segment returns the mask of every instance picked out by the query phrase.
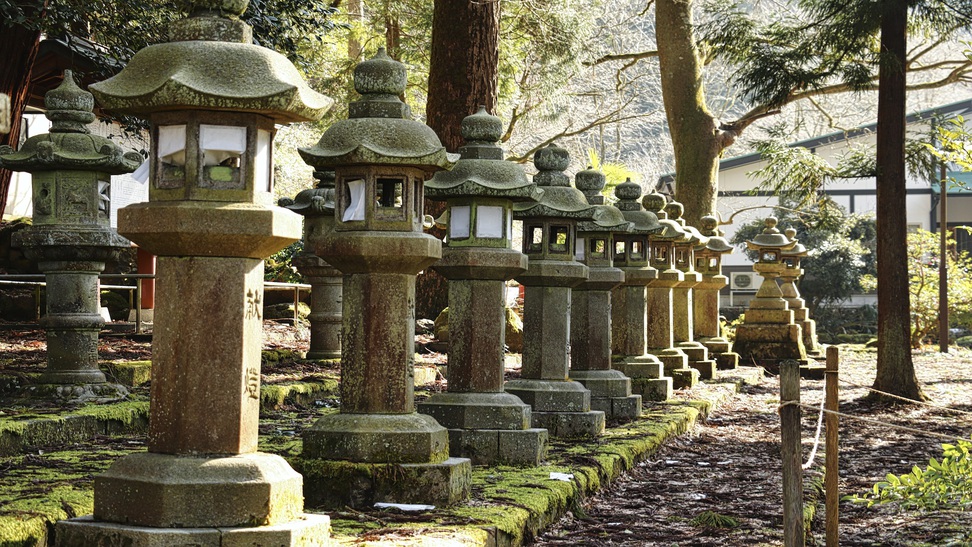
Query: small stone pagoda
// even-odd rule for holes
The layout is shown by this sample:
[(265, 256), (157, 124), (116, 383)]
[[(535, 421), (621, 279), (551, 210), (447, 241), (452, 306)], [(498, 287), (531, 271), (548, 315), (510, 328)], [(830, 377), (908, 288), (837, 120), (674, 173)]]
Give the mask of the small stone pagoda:
[(45, 95), (46, 116), (53, 122), (50, 133), (33, 136), (16, 152), (9, 147), (0, 147), (0, 168), (31, 173), (33, 189), (33, 226), (14, 235), (14, 244), (22, 247), (27, 258), (36, 261), (47, 280), (46, 315), (40, 320), (47, 337), (47, 368), (30, 389), (31, 397), (52, 397), (64, 400), (116, 399), (128, 394), (123, 386), (108, 383), (98, 366), (98, 334), (105, 322), (100, 313), (99, 275), (107, 263), (116, 261), (121, 250), (130, 247), (130, 243), (109, 227), (110, 175), (130, 173), (142, 163), (142, 157), (137, 152), (126, 152), (109, 139), (91, 134), (87, 126), (95, 120), (93, 96), (76, 85), (71, 72), (66, 70), (62, 84)]
[(688, 226), (682, 218), (684, 208), (680, 202), (672, 201), (666, 205), (665, 209), (672, 221), (677, 222), (686, 233), (688, 237), (676, 241), (674, 249), (676, 268), (683, 273), (683, 279), (673, 289), (673, 337), (676, 346), (688, 356), (688, 365), (699, 372), (701, 379), (710, 379), (714, 377), (716, 366), (714, 359), (710, 359), (707, 347), (694, 339), (694, 289), (702, 280), (702, 276), (695, 268), (695, 247), (707, 244), (708, 239), (692, 226)]
[(319, 170), (334, 169), (336, 179), (334, 231), (319, 240), (315, 252), (343, 273), (341, 406), (339, 413), (323, 416), (304, 432), (303, 457), (308, 500), (328, 506), (370, 506), (377, 501), (442, 505), (458, 501), (469, 495), (471, 466), (469, 458), (449, 458), (449, 432), (433, 418), (415, 411), (414, 393), (415, 275), (441, 258), (441, 241), (423, 232), (424, 182), (437, 171), (452, 168), (458, 157), (447, 153), (435, 133), (427, 126), (411, 119), (411, 109), (399, 99), (407, 84), (406, 68), (380, 49), (376, 56), (359, 64), (354, 71), (354, 85), (361, 98), (349, 105), (349, 118), (330, 126), (315, 146), (299, 150), (304, 161)]
[(333, 232), (335, 204), (335, 177), (333, 171), (315, 171), (314, 175), (319, 181), (316, 187), (299, 192), (293, 199), (285, 198), (278, 201), (279, 205), (303, 216), (303, 251), (292, 259), (292, 263), (311, 286), (311, 312), (308, 317), (310, 324), (310, 341), (306, 358), (312, 360), (340, 359), (341, 353), (341, 339), (342, 273), (313, 252), (321, 238)]
[(94, 516), (57, 523), (58, 547), (102, 545), (318, 545), (328, 541), (329, 518), (303, 513), (302, 479), (281, 456), (258, 452), (264, 258), (300, 238), (300, 216), (272, 204), (272, 142), (277, 124), (321, 118), (333, 101), (311, 90), (285, 56), (253, 44), (251, 28), (238, 18), (248, 6), (246, 0), (199, 0), (186, 4), (190, 16), (170, 23), (170, 41), (141, 49), (118, 75), (90, 87), (105, 109), (141, 117), (150, 121), (150, 202), (129, 205), (118, 212), (118, 231), (158, 258), (148, 451), (124, 456), (94, 480)]
[(631, 380), (620, 371), (612, 369), (611, 310), (611, 291), (624, 281), (624, 272), (614, 266), (613, 259), (616, 234), (630, 233), (634, 227), (617, 208), (606, 204), (602, 191), (606, 182), (604, 174), (596, 170), (588, 169), (575, 174), (575, 186), (584, 193), (588, 202), (595, 207), (593, 220), (577, 222), (576, 258), (590, 269), (588, 279), (573, 288), (571, 311), (571, 359), (570, 378), (580, 382), (591, 391), (591, 404), (593, 409), (603, 411), (609, 421), (627, 421), (641, 417), (643, 397), (632, 393)]
[(591, 392), (579, 382), (569, 379), (570, 347), (571, 289), (588, 279), (588, 267), (575, 260), (576, 228), (577, 221), (592, 220), (594, 211), (580, 191), (573, 187), (564, 171), (571, 161), (566, 150), (553, 144), (536, 151), (534, 163), (539, 172), (533, 179), (543, 193), (539, 203), (519, 203), (514, 205), (514, 217), (523, 221), (523, 250), (529, 259), (528, 270), (516, 276), (516, 280), (525, 286), (524, 309), (524, 342), (521, 378), (506, 382), (506, 391), (515, 395), (533, 408), (533, 426), (546, 428), (553, 437), (582, 437), (602, 434), (605, 426), (605, 412), (591, 410)]
[(735, 369), (738, 365), (738, 355), (732, 352), (730, 342), (723, 337), (720, 319), (720, 290), (728, 284), (728, 277), (722, 274), (722, 255), (732, 253), (734, 249), (724, 238), (718, 228), (718, 219), (712, 215), (706, 215), (700, 221), (700, 233), (707, 238), (706, 244), (695, 247), (695, 269), (702, 275), (702, 280), (694, 289), (693, 301), (694, 307), (694, 338), (707, 348), (711, 357), (715, 360), (719, 369)]
[(693, 239), (691, 234), (685, 231), (681, 224), (669, 218), (666, 208), (666, 197), (656, 192), (644, 195), (641, 201), (643, 207), (657, 217), (661, 230), (650, 236), (651, 266), (658, 271), (656, 278), (649, 283), (647, 293), (648, 302), (647, 337), (647, 351), (663, 361), (665, 373), (673, 378), (673, 386), (678, 389), (692, 387), (698, 382), (698, 372), (688, 366), (688, 357), (682, 349), (676, 346), (674, 335), (676, 323), (685, 319), (677, 320), (676, 315), (687, 313), (688, 309), (674, 305), (674, 289), (684, 282), (685, 273), (676, 266), (676, 245)]
[[(649, 340), (653, 333), (649, 332), (649, 298), (647, 288), (659, 279), (659, 271), (650, 265), (649, 239), (664, 230), (655, 213), (646, 211), (639, 200), (642, 194), (641, 186), (629, 180), (615, 187), (616, 205), (625, 219), (634, 225), (629, 233), (616, 233), (614, 239), (613, 264), (624, 272), (624, 282), (612, 291), (611, 302), (612, 342), (615, 363), (632, 381), (632, 391), (651, 401), (664, 401), (672, 396), (673, 378), (666, 376), (664, 362), (649, 350)], [(657, 312), (671, 324), (670, 306)]]
[(760, 287), (745, 313), (745, 322), (736, 328), (734, 348), (743, 364), (774, 365), (783, 360), (790, 359), (806, 362), (807, 358), (800, 325), (794, 322), (794, 314), (784, 297), (776, 280), (786, 268), (782, 254), (792, 249), (798, 242), (789, 238), (776, 227), (778, 222), (775, 217), (769, 217), (765, 220), (763, 232), (747, 243), (748, 249), (757, 253), (758, 259), (753, 269), (763, 278)]
[[(797, 242), (792, 249), (782, 253), (784, 268), (780, 275), (780, 288), (784, 298), (794, 313), (794, 321), (801, 326), (804, 345), (809, 357), (818, 358), (826, 358), (823, 349), (817, 341), (815, 323), (809, 316), (809, 312), (800, 293), (796, 282), (803, 275), (804, 271), (801, 266), (801, 260), (807, 256), (808, 251), (803, 244)], [(797, 233), (794, 228), (787, 228), (784, 232), (787, 238), (794, 240)]]
[(427, 198), (446, 202), (448, 221), (447, 246), (434, 268), (448, 280), (450, 331), (452, 335), (448, 360), (448, 391), (434, 395), (418, 407), (419, 412), (430, 415), (449, 430), (451, 455), (471, 458), (474, 464), (538, 465), (544, 456), (548, 434), (546, 430), (532, 427), (531, 408), (514, 395), (504, 392), (505, 282), (527, 269), (527, 256), (511, 248), (513, 203), (537, 203), (541, 194), (519, 165), (504, 160), (504, 151), (496, 144), (502, 134), (502, 121), (482, 109), (462, 121), (461, 130), (465, 143), (459, 150), (461, 158), (451, 171), (439, 171), (425, 186)]

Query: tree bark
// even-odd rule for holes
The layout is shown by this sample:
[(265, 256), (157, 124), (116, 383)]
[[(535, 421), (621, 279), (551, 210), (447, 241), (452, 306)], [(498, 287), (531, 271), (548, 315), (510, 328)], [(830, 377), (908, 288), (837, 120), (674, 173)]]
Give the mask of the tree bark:
[(906, 117), (906, 27), (908, 11), (906, 0), (885, 0), (881, 23), (877, 141), (877, 221), (878, 321), (877, 374), (873, 385), (874, 389), (917, 400), (925, 399), (917, 380), (911, 354), (910, 334), (911, 325), (908, 283), (905, 147)]
[[(498, 93), (498, 78), (500, 3), (491, 1), (459, 0), (436, 0), (434, 4), (431, 54), (426, 115), (427, 122), (450, 152), (456, 152), (462, 143), (460, 125), (463, 117), (475, 113), (482, 104), (491, 112), (495, 112)], [(417, 278), (416, 311), (418, 317), (435, 318), (448, 303), (446, 280), (434, 272), (426, 271)], [(425, 201), (425, 213), (436, 217), (444, 211), (444, 202)], [(434, 229), (433, 234), (441, 238), (445, 234)]]
[(688, 224), (697, 225), (701, 217), (714, 212), (718, 193), (718, 179), (719, 157), (724, 148), (731, 144), (732, 135), (721, 130), (706, 106), (702, 78), (702, 60), (693, 35), (692, 0), (657, 0), (655, 4), (656, 34), (663, 100), (674, 150), (676, 177), (676, 199), (685, 206), (684, 217)]
[[(0, 25), (0, 51), (4, 52), (4, 62), (0, 63), (0, 93), (7, 93), (11, 99), (11, 125), (9, 134), (0, 134), (0, 145), (6, 145), (16, 148), (20, 138), (22, 117), (28, 100), (32, 69), (39, 46), (41, 34), (39, 30), (32, 30), (18, 25), (9, 27)], [(0, 210), (6, 202), (12, 175), (10, 170), (0, 168)]]

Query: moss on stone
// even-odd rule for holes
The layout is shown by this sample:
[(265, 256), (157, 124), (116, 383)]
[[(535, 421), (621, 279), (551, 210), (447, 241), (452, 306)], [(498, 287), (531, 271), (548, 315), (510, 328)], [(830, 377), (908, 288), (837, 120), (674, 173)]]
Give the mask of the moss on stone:
[(0, 418), (0, 456), (16, 454), (33, 447), (59, 445), (86, 440), (97, 434), (132, 433), (146, 431), (148, 422), (148, 401), (124, 401), (117, 403), (102, 405), (86, 405), (73, 410), (68, 415), (23, 413)]
[(277, 384), (265, 384), (261, 386), (260, 394), (261, 410), (276, 410), (286, 404), (311, 405), (316, 398), (332, 397), (336, 396), (338, 389), (338, 380), (331, 378), (322, 378), (316, 382), (296, 382)]
[(151, 361), (145, 360), (140, 361), (123, 361), (109, 362), (102, 367), (105, 372), (116, 382), (129, 387), (137, 387), (147, 384), (151, 379)]

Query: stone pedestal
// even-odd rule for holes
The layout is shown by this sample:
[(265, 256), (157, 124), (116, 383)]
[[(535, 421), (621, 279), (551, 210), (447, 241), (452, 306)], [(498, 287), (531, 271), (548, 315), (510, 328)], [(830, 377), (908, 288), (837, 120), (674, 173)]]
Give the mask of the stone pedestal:
[(701, 280), (701, 275), (693, 271), (685, 272), (685, 278), (673, 288), (673, 336), (676, 347), (682, 350), (687, 355), (687, 363), (689, 367), (698, 371), (700, 379), (713, 379), (716, 368), (716, 361), (709, 358), (707, 347), (694, 339), (694, 296), (695, 288)]
[(538, 465), (545, 455), (548, 433), (545, 429), (533, 427), (532, 408), (513, 394), (504, 392), (505, 286), (505, 281), (527, 268), (526, 255), (510, 249), (494, 249), (470, 247), (458, 247), (445, 250), (443, 259), (435, 265), (435, 270), (448, 279), (450, 343), (448, 370), (448, 391), (437, 394), (418, 406), (419, 412), (431, 416), (449, 431), (450, 454), (457, 457), (468, 457), (477, 465), (511, 464), (516, 465)]
[[(57, 545), (120, 545), (143, 547), (166, 545), (315, 545), (328, 541), (329, 518), (303, 514), (302, 479), (282, 457), (257, 452), (259, 410), (264, 258), (300, 238), (300, 216), (271, 205), (272, 163), (270, 156), (275, 124), (321, 118), (332, 102), (309, 89), (286, 57), (252, 44), (250, 28), (238, 19), (248, 4), (198, 0), (189, 18), (177, 20), (169, 27), (173, 41), (141, 49), (118, 75), (91, 87), (106, 109), (147, 118), (151, 124), (150, 202), (127, 206), (118, 212), (118, 229), (147, 252), (158, 255), (148, 452), (131, 454), (120, 459), (94, 481), (94, 518), (71, 519), (57, 524)], [(228, 66), (231, 73), (214, 71)]]
[(649, 304), (646, 284), (657, 278), (658, 270), (650, 269), (622, 268), (625, 274), (625, 283), (612, 291), (612, 334), (616, 366), (628, 377), (632, 379), (632, 391), (650, 401), (663, 401), (672, 397), (673, 379), (665, 374), (665, 366), (661, 359), (654, 353), (647, 351), (647, 330), (649, 322), (648, 315)]
[[(524, 347), (522, 357), (521, 378), (506, 382), (505, 390), (532, 407), (533, 426), (547, 429), (552, 437), (565, 438), (595, 436), (603, 432), (605, 425), (605, 412), (591, 410), (591, 392), (580, 382), (569, 379), (568, 374), (570, 351), (569, 339), (572, 295), (571, 286), (586, 279), (587, 267), (577, 263), (545, 262), (531, 265), (528, 273), (516, 277), (525, 286), (524, 307)], [(535, 282), (561, 282), (562, 286), (536, 285)]]
[[(780, 273), (780, 290), (789, 307), (794, 312), (794, 322), (801, 326), (803, 342), (808, 356), (817, 359), (825, 358), (823, 349), (817, 341), (815, 325), (815, 321), (809, 318), (809, 311), (806, 307), (797, 286), (797, 280), (803, 275), (804, 271), (801, 267), (801, 261), (808, 253), (806, 248), (801, 244), (797, 243), (794, 247), (782, 254), (784, 267)], [(794, 239), (796, 235), (796, 229), (790, 228), (785, 231), (785, 235), (790, 239)]]
[(309, 348), (305, 358), (313, 360), (340, 359), (341, 353), (341, 339), (343, 279), (340, 271), (330, 266), (327, 262), (312, 254), (302, 254), (294, 259), (294, 265), (311, 286), (310, 307), (311, 311), (308, 317), (310, 324), (310, 335)]
[(728, 283), (728, 278), (722, 275), (716, 276), (703, 275), (703, 279), (696, 287), (694, 293), (694, 300), (695, 337), (708, 351), (710, 356), (714, 358), (718, 369), (726, 370), (738, 368), (738, 355), (732, 352), (730, 342), (721, 335), (721, 331), (719, 307), (720, 301), (719, 290)]
[(675, 317), (683, 312), (674, 302), (674, 288), (684, 280), (683, 272), (673, 269), (668, 269), (659, 272), (656, 278), (651, 281), (647, 287), (648, 319), (646, 327), (646, 351), (655, 356), (663, 363), (665, 374), (672, 377), (674, 389), (681, 389), (694, 387), (698, 380), (698, 374), (688, 366), (688, 357), (681, 347), (676, 346), (674, 340)]

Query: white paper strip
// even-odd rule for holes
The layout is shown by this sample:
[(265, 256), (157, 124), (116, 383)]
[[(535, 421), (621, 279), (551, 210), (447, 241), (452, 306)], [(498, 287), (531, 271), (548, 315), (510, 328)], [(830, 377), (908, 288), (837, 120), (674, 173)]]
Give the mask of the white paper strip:
[(181, 166), (185, 166), (186, 125), (175, 125), (171, 126), (159, 126), (159, 141), (157, 149), (158, 158), (164, 162)]
[(200, 147), (204, 154), (204, 165), (209, 166), (217, 165), (230, 158), (239, 157), (246, 149), (246, 128), (242, 127), (200, 124)]
[(477, 216), (476, 231), (477, 237), (486, 238), (503, 238), (503, 233), (504, 221), (503, 217), (504, 213), (504, 208), (497, 206), (479, 206), (477, 209)]
[(365, 189), (365, 182), (362, 178), (347, 182), (347, 188), (350, 195), (350, 204), (346, 209), (342, 218), (343, 222), (354, 221), (360, 221), (365, 219), (364, 203)]
[(254, 160), (255, 187), (261, 189), (272, 191), (271, 151), (271, 133), (266, 130), (258, 130), (257, 137), (257, 145), (256, 156)]

